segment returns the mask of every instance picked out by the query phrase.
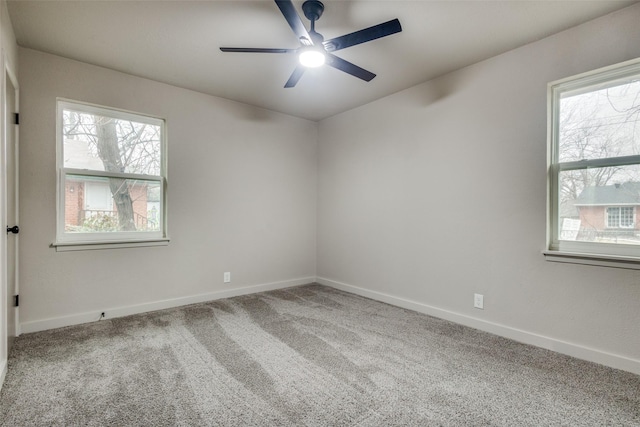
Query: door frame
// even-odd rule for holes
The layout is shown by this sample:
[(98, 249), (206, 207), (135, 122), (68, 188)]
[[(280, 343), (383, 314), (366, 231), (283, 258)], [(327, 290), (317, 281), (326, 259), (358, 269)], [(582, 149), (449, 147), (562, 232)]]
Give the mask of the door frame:
[[(14, 126), (14, 140), (9, 143), (14, 144), (14, 158), (10, 160), (14, 161), (14, 182), (15, 208), (14, 216), (17, 223), (10, 226), (19, 225), (19, 219), (19, 126), (14, 123), (5, 123), (5, 125)], [(17, 77), (9, 66), (5, 56), (5, 78), (9, 79), (14, 89), (14, 110), (18, 115), (19, 111), (19, 89)], [(14, 291), (16, 295), (19, 295), (19, 240), (19, 234), (15, 234), (15, 252), (14, 262), (15, 276)], [(20, 336), (19, 307), (15, 308), (15, 336)], [(4, 130), (3, 138), (6, 138), (6, 128)], [(6, 91), (6, 80), (4, 86)], [(6, 92), (4, 95), (6, 101)], [(9, 141), (4, 142), (8, 143)]]
[[(0, 106), (0, 159), (0, 216), (6, 223), (7, 213), (7, 195), (5, 189), (7, 174), (6, 165), (8, 161), (14, 161), (15, 185), (15, 216), (17, 220), (19, 209), (18, 204), (19, 174), (18, 163), (19, 153), (19, 128), (12, 123), (6, 123), (7, 78), (12, 83), (15, 93), (15, 111), (19, 112), (19, 87), (17, 78), (3, 48), (0, 55), (0, 68), (2, 68)], [(0, 241), (0, 388), (6, 374), (8, 355), (8, 339), (9, 335), (8, 326), (8, 314), (6, 309), (8, 305), (7, 296), (8, 289), (7, 270), (7, 239), (3, 237)], [(17, 295), (19, 288), (19, 274), (18, 263), (19, 241), (16, 234), (15, 251), (15, 281), (14, 288)], [(17, 337), (20, 333), (18, 306), (15, 310), (15, 331), (11, 331)], [(14, 144), (14, 159), (6, 159), (6, 148), (9, 143)], [(14, 141), (7, 141), (7, 126), (14, 126)]]

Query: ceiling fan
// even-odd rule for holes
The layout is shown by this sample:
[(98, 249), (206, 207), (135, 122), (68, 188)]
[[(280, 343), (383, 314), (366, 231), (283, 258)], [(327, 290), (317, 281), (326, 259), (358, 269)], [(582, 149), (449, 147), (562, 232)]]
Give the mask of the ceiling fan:
[(220, 51), (227, 52), (256, 53), (297, 53), (300, 62), (296, 67), (284, 87), (289, 88), (294, 87), (300, 79), (308, 67), (317, 67), (326, 64), (368, 82), (377, 75), (369, 71), (336, 56), (331, 53), (346, 48), (390, 35), (402, 31), (400, 21), (396, 19), (325, 41), (323, 36), (315, 31), (315, 23), (321, 16), (324, 10), (324, 4), (317, 0), (307, 0), (302, 5), (302, 9), (306, 18), (310, 20), (310, 28), (308, 32), (303, 24), (291, 0), (274, 0), (300, 42), (301, 46), (297, 49), (261, 48), (243, 48), (221, 47)]

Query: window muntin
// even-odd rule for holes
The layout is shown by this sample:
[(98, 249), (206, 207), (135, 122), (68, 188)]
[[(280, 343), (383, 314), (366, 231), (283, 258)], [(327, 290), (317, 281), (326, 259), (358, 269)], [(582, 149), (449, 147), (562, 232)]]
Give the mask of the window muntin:
[(58, 100), (58, 222), (57, 243), (107, 243), (166, 239), (166, 160), (165, 125), (162, 119), (86, 104)]
[(550, 156), (549, 173), (550, 179), (549, 250), (594, 254), (631, 256), (640, 258), (640, 229), (636, 229), (635, 206), (640, 206), (640, 60), (627, 63), (550, 84)]

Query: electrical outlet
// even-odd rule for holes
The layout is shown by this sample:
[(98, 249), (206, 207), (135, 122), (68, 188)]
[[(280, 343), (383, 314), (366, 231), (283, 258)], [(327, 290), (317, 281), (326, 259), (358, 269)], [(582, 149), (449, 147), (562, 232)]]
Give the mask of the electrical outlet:
[(230, 283), (231, 281), (231, 273), (229, 272), (225, 272), (223, 277), (224, 283)]
[(483, 309), (483, 295), (481, 294), (476, 294), (478, 293), (474, 294), (474, 308)]

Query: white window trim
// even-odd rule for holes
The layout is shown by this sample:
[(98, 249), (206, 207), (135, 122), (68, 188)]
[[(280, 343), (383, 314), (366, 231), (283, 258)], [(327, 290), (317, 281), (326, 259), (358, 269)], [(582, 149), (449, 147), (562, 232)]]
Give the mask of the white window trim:
[[(169, 238), (167, 228), (167, 127), (166, 120), (146, 114), (108, 107), (61, 98), (57, 98), (56, 115), (56, 168), (57, 172), (56, 187), (56, 240), (50, 245), (58, 251), (69, 251), (169, 245)], [(162, 126), (160, 176), (102, 171), (68, 168), (64, 167), (62, 127), (62, 113), (65, 109), (74, 110), (143, 123)], [(161, 186), (160, 198), (161, 212), (161, 230), (157, 232), (121, 232), (72, 234), (64, 232), (65, 226), (65, 199), (64, 186), (66, 175), (109, 177), (159, 182)]]
[(141, 247), (166, 246), (171, 242), (169, 238), (165, 239), (152, 240), (150, 239), (125, 241), (115, 241), (111, 242), (105, 241), (68, 242), (64, 243), (60, 242), (50, 245), (55, 248), (57, 252), (77, 251), (124, 248)]
[(607, 267), (629, 269), (640, 270), (640, 263), (636, 257), (612, 256), (598, 254), (580, 253), (576, 253), (565, 251), (547, 250), (541, 252), (545, 257), (546, 261), (564, 263), (589, 265)]
[(547, 109), (548, 114), (547, 121), (548, 148), (547, 169), (547, 241), (546, 248), (542, 253), (548, 261), (633, 269), (640, 269), (640, 245), (620, 245), (603, 243), (564, 241), (558, 240), (558, 176), (561, 171), (580, 169), (587, 167), (602, 167), (618, 165), (640, 164), (640, 155), (601, 159), (587, 160), (559, 164), (557, 160), (559, 155), (557, 140), (559, 131), (558, 126), (559, 112), (557, 108), (561, 93), (570, 93), (577, 94), (592, 91), (597, 87), (603, 88), (616, 85), (620, 81), (640, 73), (640, 57), (632, 60), (555, 81), (548, 84)]

